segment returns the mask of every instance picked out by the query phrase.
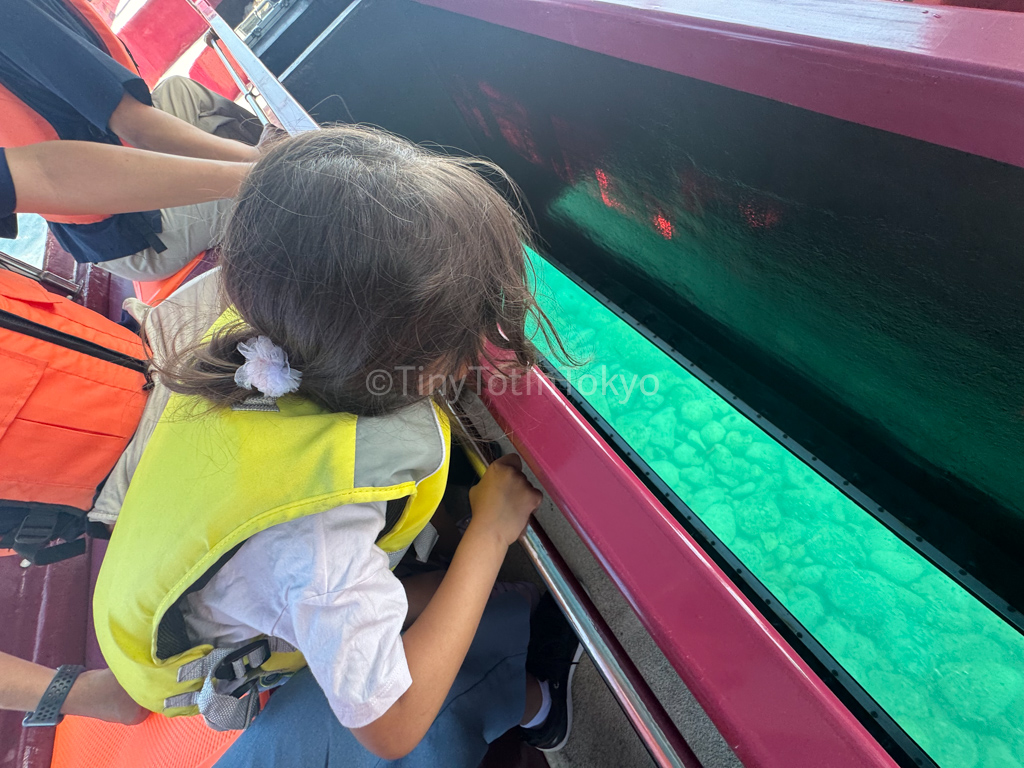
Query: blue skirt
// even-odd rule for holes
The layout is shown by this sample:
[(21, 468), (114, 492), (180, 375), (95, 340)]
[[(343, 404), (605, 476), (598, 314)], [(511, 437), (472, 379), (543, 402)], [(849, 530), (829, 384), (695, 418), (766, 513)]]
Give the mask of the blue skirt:
[(530, 603), (525, 597), (512, 591), (491, 596), (462, 667), (434, 723), (418, 746), (406, 757), (393, 761), (382, 760), (368, 751), (337, 721), (322, 691), (308, 669), (304, 669), (271, 696), (268, 706), (220, 759), (214, 768), (377, 768), (385, 766), (397, 768), (478, 768), (490, 743), (520, 722), (525, 708), (525, 663), (529, 634)]

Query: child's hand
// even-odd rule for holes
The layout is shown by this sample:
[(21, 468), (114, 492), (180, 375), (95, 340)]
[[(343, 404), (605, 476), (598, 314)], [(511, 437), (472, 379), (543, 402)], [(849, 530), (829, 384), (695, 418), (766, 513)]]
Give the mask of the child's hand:
[(496, 534), (505, 546), (511, 545), (522, 533), (532, 512), (538, 507), (543, 497), (540, 491), (533, 487), (522, 471), (522, 462), (518, 455), (510, 454), (500, 458), (490, 465), (479, 483), (470, 489), (469, 495), (472, 512), (472, 524), (486, 528)]

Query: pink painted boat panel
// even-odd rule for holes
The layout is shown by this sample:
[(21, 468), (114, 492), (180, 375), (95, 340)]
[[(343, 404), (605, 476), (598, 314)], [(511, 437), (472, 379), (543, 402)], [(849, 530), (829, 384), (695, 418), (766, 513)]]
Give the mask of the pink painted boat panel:
[(421, 3), (626, 60), (768, 98), (824, 114), (1024, 167), (1024, 142), (1019, 140), (1024, 107), (1024, 15), (1010, 12), (928, 6), (872, 0), (663, 0), (620, 0), (611, 3), (592, 0), (416, 0)]

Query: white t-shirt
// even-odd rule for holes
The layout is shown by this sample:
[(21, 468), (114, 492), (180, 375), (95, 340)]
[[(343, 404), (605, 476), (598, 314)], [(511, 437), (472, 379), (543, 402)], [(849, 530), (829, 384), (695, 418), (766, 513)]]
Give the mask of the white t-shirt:
[(382, 716), (412, 684), (400, 633), (408, 611), (405, 590), (389, 569), (388, 555), (374, 543), (385, 524), (385, 502), (344, 505), (325, 512), (274, 526), (250, 537), (204, 588), (188, 596), (182, 607), (191, 640), (219, 645), (243, 643), (261, 634), (277, 637), (300, 649), (340, 723), (349, 729), (363, 726)]

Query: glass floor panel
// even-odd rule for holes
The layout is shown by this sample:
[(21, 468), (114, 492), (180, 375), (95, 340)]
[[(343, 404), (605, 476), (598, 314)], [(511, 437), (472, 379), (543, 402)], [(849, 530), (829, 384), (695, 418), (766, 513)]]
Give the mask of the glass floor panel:
[(1024, 637), (748, 418), (544, 259), (530, 251), (537, 278), (537, 297), (572, 355), (583, 361), (577, 368), (564, 365), (537, 336), (537, 345), (582, 398), (594, 409), (922, 749), (942, 768), (1024, 768)]

